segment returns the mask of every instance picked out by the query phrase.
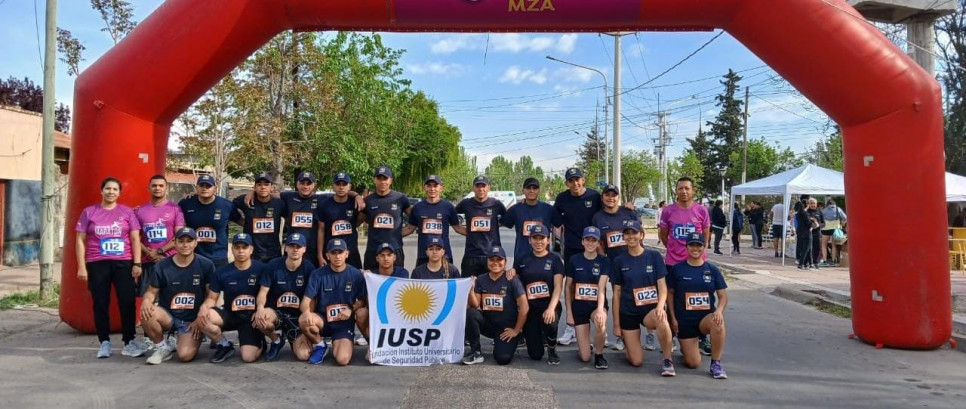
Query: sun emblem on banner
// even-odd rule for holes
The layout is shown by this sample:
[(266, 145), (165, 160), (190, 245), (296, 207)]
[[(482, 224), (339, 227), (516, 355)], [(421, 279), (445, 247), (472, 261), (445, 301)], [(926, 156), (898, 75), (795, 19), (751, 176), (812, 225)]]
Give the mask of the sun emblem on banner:
[(395, 300), (396, 308), (400, 315), (410, 322), (415, 322), (427, 319), (436, 305), (436, 294), (428, 285), (419, 283), (409, 283), (396, 293)]

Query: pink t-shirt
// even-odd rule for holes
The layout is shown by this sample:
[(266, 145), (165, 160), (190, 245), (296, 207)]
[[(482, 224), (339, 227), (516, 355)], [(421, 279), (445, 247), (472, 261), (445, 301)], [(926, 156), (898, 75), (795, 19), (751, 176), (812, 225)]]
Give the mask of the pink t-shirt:
[(92, 262), (106, 260), (129, 260), (133, 259), (131, 251), (130, 233), (132, 229), (139, 230), (140, 225), (132, 209), (126, 206), (119, 204), (112, 209), (103, 209), (100, 204), (96, 204), (83, 209), (74, 231), (87, 234), (87, 239), (85, 257), (85, 262)]
[[(141, 238), (142, 245), (155, 250), (161, 247), (173, 239), (177, 226), (185, 226), (184, 216), (180, 208), (177, 204), (166, 200), (161, 204), (156, 206), (149, 202), (135, 209), (135, 213), (140, 224), (142, 233)], [(166, 252), (166, 256), (171, 256), (177, 252), (173, 247)]]
[[(706, 207), (696, 203), (692, 203), (691, 207), (687, 209), (680, 207), (676, 202), (665, 207), (661, 214), (659, 228), (666, 228), (668, 232), (667, 250), (665, 260), (666, 264), (672, 266), (687, 259), (686, 238), (690, 232), (703, 232), (711, 226), (710, 216)], [(705, 252), (704, 259), (708, 256)]]

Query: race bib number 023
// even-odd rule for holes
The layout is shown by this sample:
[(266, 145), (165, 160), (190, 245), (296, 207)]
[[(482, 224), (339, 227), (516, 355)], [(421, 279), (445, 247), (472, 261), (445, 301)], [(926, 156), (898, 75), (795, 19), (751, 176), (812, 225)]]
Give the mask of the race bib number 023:
[(575, 294), (574, 299), (581, 301), (597, 301), (598, 295), (599, 290), (597, 284), (580, 283), (576, 283), (575, 288)]

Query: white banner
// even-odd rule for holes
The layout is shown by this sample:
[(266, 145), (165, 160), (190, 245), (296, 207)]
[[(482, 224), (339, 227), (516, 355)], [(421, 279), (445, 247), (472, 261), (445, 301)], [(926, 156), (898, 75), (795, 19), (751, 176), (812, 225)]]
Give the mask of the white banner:
[(370, 333), (369, 347), (371, 363), (394, 366), (423, 366), (460, 362), (463, 355), (467, 297), (472, 285), (472, 279), (424, 280), (402, 279), (369, 273), (365, 275), (368, 290)]

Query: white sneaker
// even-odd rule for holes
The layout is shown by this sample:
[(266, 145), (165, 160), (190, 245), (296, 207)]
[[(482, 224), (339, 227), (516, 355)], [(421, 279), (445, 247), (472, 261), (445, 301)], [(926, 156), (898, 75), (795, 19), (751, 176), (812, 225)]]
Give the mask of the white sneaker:
[(360, 336), (356, 338), (354, 342), (356, 346), (366, 346), (369, 344), (368, 343), (365, 338), (366, 337)]
[(140, 357), (145, 354), (145, 350), (137, 342), (132, 340), (126, 344), (122, 350), (122, 355), (130, 357)]
[(177, 348), (177, 343), (178, 339), (177, 335), (173, 334), (169, 334), (166, 339), (167, 343), (167, 344), (171, 350), (176, 350)]
[(96, 356), (98, 358), (106, 358), (110, 357), (111, 353), (111, 341), (104, 341), (100, 343), (100, 347)]
[(147, 358), (146, 363), (153, 365), (157, 365), (163, 362), (171, 359), (173, 354), (172, 349), (168, 346), (156, 348), (151, 356)]
[(655, 335), (651, 333), (647, 333), (645, 336), (645, 342), (643, 348), (645, 350), (651, 351), (656, 350), (655, 341)]
[(557, 342), (561, 345), (569, 345), (576, 340), (576, 334), (574, 326), (567, 325), (564, 332), (562, 336), (558, 338)]
[(624, 342), (622, 338), (621, 337), (617, 337), (616, 341), (613, 346), (613, 349), (619, 351), (623, 351), (625, 348)]

